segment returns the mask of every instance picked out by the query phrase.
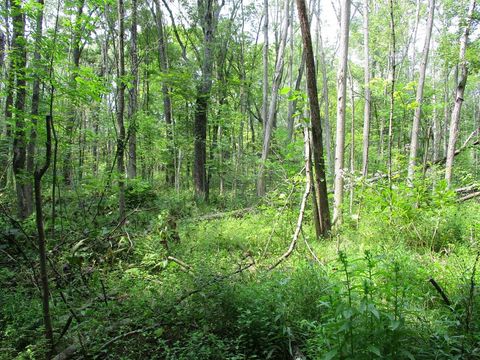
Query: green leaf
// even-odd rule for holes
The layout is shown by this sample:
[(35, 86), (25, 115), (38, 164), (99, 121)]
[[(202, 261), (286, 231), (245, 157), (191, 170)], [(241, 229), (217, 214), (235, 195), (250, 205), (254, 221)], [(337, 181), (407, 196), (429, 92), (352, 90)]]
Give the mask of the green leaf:
[(391, 321), (389, 326), (390, 330), (394, 331), (398, 329), (401, 323), (399, 320), (393, 320)]
[(335, 349), (333, 350), (332, 350), (325, 354), (323, 358), (321, 359), (325, 360), (329, 360), (333, 359), (337, 354), (339, 352)]
[(368, 347), (368, 351), (378, 356), (379, 357), (381, 357), (381, 353), (379, 348), (373, 345), (371, 345)]
[(378, 319), (380, 319), (380, 314), (378, 310), (375, 306), (374, 304), (368, 304), (368, 310)]

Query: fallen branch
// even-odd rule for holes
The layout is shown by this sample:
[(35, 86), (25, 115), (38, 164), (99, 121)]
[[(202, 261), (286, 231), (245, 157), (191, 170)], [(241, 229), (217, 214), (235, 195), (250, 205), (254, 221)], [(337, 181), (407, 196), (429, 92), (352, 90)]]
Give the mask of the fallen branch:
[(449, 299), (444, 291), (438, 283), (432, 278), (430, 278), (429, 281), (440, 295), (447, 306), (451, 307), (451, 303)]
[(172, 256), (168, 256), (167, 258), (168, 260), (176, 263), (184, 270), (188, 272), (190, 272), (192, 271), (192, 267), (184, 262)]
[[(468, 145), (468, 144), (472, 138), (473, 138), (480, 133), (480, 128), (478, 128), (471, 133), (461, 147), (454, 152), (454, 157), (458, 155), (464, 151), (472, 146), (479, 145), (480, 143), (480, 138), (475, 141), (470, 145)], [(427, 163), (426, 169), (427, 169), (433, 165), (435, 165), (442, 164), (446, 162), (446, 157), (443, 158), (435, 161), (434, 161), (428, 164)]]
[(239, 218), (244, 216), (247, 213), (251, 212), (256, 208), (252, 207), (247, 207), (249, 208), (245, 208), (226, 212), (215, 213), (203, 215), (195, 218), (193, 218), (189, 221), (205, 221), (219, 219), (230, 216)]
[(462, 188), (458, 188), (454, 190), (457, 194), (462, 193), (470, 193), (471, 191), (475, 191), (480, 190), (480, 185), (478, 184), (473, 184)]
[(480, 191), (476, 191), (478, 192), (471, 193), (458, 199), (457, 201), (460, 202), (466, 201), (480, 196)]
[(305, 167), (306, 181), (305, 190), (302, 199), (299, 213), (297, 221), (297, 225), (293, 235), (292, 240), (288, 249), (273, 265), (269, 267), (269, 271), (275, 268), (282, 262), (290, 256), (294, 249), (298, 240), (299, 235), (301, 231), (307, 200), (311, 190), (310, 173), (310, 152), (308, 136), (308, 130), (309, 129), (305, 128), (304, 134), (305, 140), (305, 148), (304, 152), (305, 158)]

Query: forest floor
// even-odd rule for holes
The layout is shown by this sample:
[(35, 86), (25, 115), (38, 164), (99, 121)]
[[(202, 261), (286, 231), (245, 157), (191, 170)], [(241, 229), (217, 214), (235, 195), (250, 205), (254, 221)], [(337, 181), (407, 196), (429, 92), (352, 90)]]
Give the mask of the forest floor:
[[(57, 359), (340, 359), (480, 359), (480, 300), (478, 282), (480, 204), (474, 201), (458, 203), (446, 191), (420, 199), (414, 206), (400, 195), (387, 207), (380, 192), (361, 206), (353, 216), (346, 216), (344, 226), (330, 239), (316, 239), (308, 210), (294, 252), (274, 269), (270, 269), (290, 246), (297, 221), (299, 197), (276, 193), (259, 206), (218, 206), (199, 207), (181, 197), (174, 201), (170, 195), (151, 203), (132, 206), (125, 227), (116, 226), (112, 219), (87, 229), (77, 215), (63, 221), (56, 246), (50, 246), (52, 316), (54, 323)], [(34, 284), (30, 265), (37, 267), (34, 252), (23, 235), (10, 224), (10, 242), (3, 246), (0, 273), (1, 292), (0, 359), (40, 359), (44, 350), (40, 296)], [(22, 230), (33, 235), (33, 222)], [(26, 248), (23, 255), (12, 244)]]

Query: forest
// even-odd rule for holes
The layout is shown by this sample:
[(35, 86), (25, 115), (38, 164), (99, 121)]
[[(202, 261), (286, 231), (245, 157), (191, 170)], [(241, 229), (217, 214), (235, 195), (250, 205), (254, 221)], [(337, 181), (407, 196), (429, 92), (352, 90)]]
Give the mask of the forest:
[(480, 6), (473, 0), (7, 0), (0, 2), (0, 359), (119, 359), (247, 360), (417, 359), (480, 359), (480, 26)]

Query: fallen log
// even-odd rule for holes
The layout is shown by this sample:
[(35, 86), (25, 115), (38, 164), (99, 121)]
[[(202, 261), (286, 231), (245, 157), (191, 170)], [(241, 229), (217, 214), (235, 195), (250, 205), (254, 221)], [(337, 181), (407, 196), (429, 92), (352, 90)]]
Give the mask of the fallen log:
[(245, 208), (226, 212), (222, 212), (209, 214), (204, 215), (193, 218), (189, 221), (207, 221), (211, 220), (220, 219), (224, 217), (232, 216), (233, 217), (240, 218), (244, 216), (246, 214), (254, 211), (256, 207), (247, 207), (249, 208)]
[(458, 199), (457, 201), (460, 202), (466, 201), (480, 196), (480, 191), (477, 191), (464, 196)]

